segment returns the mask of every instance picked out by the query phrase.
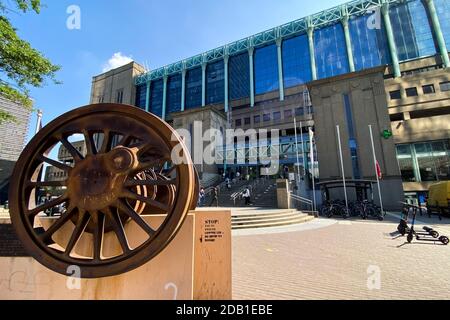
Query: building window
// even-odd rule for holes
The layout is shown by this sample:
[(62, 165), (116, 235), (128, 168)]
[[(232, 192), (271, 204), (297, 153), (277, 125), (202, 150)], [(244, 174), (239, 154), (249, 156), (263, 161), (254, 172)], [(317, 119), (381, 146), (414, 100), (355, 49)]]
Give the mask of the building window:
[(119, 89), (118, 91), (117, 89), (116, 98), (116, 103), (120, 103), (120, 105), (123, 101), (123, 93), (124, 95), (123, 89)]
[(263, 120), (264, 122), (268, 122), (271, 121), (271, 117), (270, 113), (265, 114), (263, 116)]
[(450, 91), (450, 82), (443, 82), (441, 83), (440, 84), (440, 88), (441, 92), (445, 92)]
[(244, 125), (250, 125), (251, 123), (251, 119), (252, 118), (248, 117), (244, 119)]
[(292, 116), (292, 110), (290, 109), (286, 110), (284, 110), (284, 119), (290, 119)]
[(382, 65), (390, 64), (391, 60), (389, 52), (384, 23), (381, 24), (381, 28), (368, 28), (373, 18), (372, 14), (367, 14), (367, 15), (356, 17), (352, 17), (349, 22), (349, 26), (352, 43), (352, 49), (354, 58), (355, 68), (357, 71)]
[(249, 97), (250, 89), (249, 59), (248, 53), (246, 51), (245, 53), (230, 57), (229, 62), (229, 99), (234, 100), (241, 99)]
[(198, 67), (187, 71), (186, 78), (186, 101), (185, 103), (186, 109), (190, 109), (200, 107), (202, 103), (202, 71), (201, 67)]
[(303, 107), (299, 107), (295, 109), (295, 115), (298, 116), (303, 116), (304, 114), (304, 109)]
[(347, 93), (343, 95), (344, 101), (344, 105), (348, 132), (350, 152), (352, 163), (353, 179), (361, 179), (360, 170), (358, 155), (358, 145), (355, 132), (353, 115), (352, 112), (352, 107), (350, 97)]
[(150, 112), (162, 118), (163, 91), (164, 85), (163, 86), (163, 81), (164, 80), (160, 79), (158, 80), (152, 81), (150, 87)]
[(182, 82), (182, 78), (181, 74), (176, 74), (169, 77), (167, 87), (168, 87), (167, 98), (167, 108), (169, 113), (177, 112), (181, 111), (181, 97), (182, 93), (181, 90)]
[(394, 32), (394, 36), (400, 62), (420, 57), (435, 55), (436, 53), (436, 49), (426, 8), (422, 1), (408, 1), (410, 2), (401, 3), (391, 6), (389, 12)]
[(399, 90), (394, 90), (396, 91), (392, 91), (388, 94), (390, 94), (390, 99), (393, 100), (397, 100), (401, 99), (401, 91)]
[(275, 44), (264, 47), (256, 49), (255, 52), (254, 64), (255, 66), (254, 70), (255, 74), (255, 92), (257, 95), (277, 90), (279, 89), (278, 77), (277, 48)]
[(424, 95), (425, 94), (434, 94), (436, 92), (435, 87), (433, 84), (429, 84), (431, 85), (426, 85), (422, 87)]
[(236, 127), (240, 127), (242, 124), (242, 119), (236, 119), (235, 124)]
[(221, 60), (216, 62), (208, 64), (206, 70), (206, 100), (207, 104), (215, 104), (224, 102), (224, 64), (223, 60)]
[(307, 35), (302, 35), (290, 39), (284, 40), (282, 46), (282, 55), (283, 67), (284, 85), (287, 88), (306, 83), (312, 79), (308, 39)]
[(436, 141), (402, 145), (397, 145), (397, 156), (402, 176), (403, 182), (424, 182), (443, 181), (450, 180), (450, 147), (449, 140), (445, 140), (441, 141)]
[(254, 124), (258, 124), (261, 122), (261, 118), (260, 115), (255, 115), (254, 118)]
[(404, 91), (406, 91), (406, 96), (409, 97), (413, 97), (418, 96), (418, 92), (416, 87), (412, 87), (414, 88), (408, 88)]
[(281, 112), (277, 111), (278, 112), (274, 112), (273, 115), (273, 119), (274, 121), (278, 121), (281, 120)]
[(319, 79), (331, 77), (350, 72), (349, 71), (348, 58), (346, 50), (344, 33), (342, 23), (338, 23), (331, 26), (319, 29), (314, 32), (315, 55), (316, 59), (317, 73)]

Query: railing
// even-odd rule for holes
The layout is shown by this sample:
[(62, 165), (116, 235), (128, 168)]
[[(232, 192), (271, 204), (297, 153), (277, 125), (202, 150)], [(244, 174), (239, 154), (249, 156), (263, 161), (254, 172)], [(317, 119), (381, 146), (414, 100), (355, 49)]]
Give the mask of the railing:
[[(316, 211), (314, 211), (313, 205), (313, 201), (309, 199), (302, 197), (291, 192), (290, 194), (290, 198), (292, 202), (293, 201), (301, 205), (299, 209), (307, 213), (309, 213), (315, 216), (318, 216), (318, 212)], [(310, 211), (305, 211), (304, 209), (305, 205), (308, 209), (309, 210), (310, 208)]]

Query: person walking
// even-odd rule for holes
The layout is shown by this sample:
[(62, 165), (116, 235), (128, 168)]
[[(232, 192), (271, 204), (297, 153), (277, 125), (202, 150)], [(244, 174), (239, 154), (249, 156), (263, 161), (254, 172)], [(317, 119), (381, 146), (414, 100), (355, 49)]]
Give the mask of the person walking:
[(243, 197), (245, 201), (245, 205), (250, 205), (250, 200), (251, 196), (249, 187), (246, 187), (243, 193)]
[(215, 186), (212, 190), (212, 198), (209, 206), (212, 207), (215, 202), (217, 208), (218, 207), (219, 207), (218, 195), (218, 191), (216, 187)]
[(206, 196), (204, 188), (203, 187), (200, 189), (199, 196), (199, 205), (200, 207), (204, 206), (205, 198)]

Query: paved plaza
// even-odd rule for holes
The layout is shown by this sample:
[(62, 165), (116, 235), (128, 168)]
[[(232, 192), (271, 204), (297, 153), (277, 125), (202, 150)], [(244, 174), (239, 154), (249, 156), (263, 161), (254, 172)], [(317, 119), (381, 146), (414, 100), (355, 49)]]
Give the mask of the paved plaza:
[[(417, 243), (405, 244), (405, 238), (395, 233), (398, 222), (398, 217), (388, 217), (386, 222), (366, 221), (351, 221), (321, 219), (293, 228), (271, 230), (263, 230), (235, 233), (233, 239), (233, 299), (399, 299), (450, 299), (450, 246), (430, 243), (426, 244)], [(440, 223), (435, 218), (421, 217), (424, 223), (433, 226), (444, 235), (450, 236), (450, 219)], [(381, 285), (378, 290), (376, 284)]]

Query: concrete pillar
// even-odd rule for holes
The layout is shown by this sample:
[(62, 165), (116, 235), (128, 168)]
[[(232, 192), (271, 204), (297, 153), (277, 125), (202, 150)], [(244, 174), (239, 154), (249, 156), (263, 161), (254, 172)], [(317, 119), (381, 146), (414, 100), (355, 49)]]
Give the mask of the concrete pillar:
[(311, 66), (312, 80), (317, 80), (317, 75), (316, 62), (315, 55), (314, 36), (314, 27), (310, 26), (307, 31), (309, 44), (310, 62)]
[(278, 69), (279, 85), (279, 93), (280, 101), (284, 101), (284, 87), (283, 72), (282, 53), (282, 40), (283, 39), (279, 38), (276, 40), (277, 50)]
[(401, 74), (399, 60), (393, 32), (392, 27), (392, 26), (389, 14), (389, 5), (388, 3), (384, 3), (381, 9), (382, 14), (386, 30), (387, 38), (391, 56), (392, 63), (394, 71), (394, 77), (401, 77)]
[(148, 112), (150, 112), (150, 96), (151, 82), (152, 81), (148, 80), (146, 90), (146, 99), (145, 110)]
[(230, 56), (226, 55), (224, 57), (224, 108), (226, 113), (228, 113), (229, 105), (229, 101), (228, 84), (229, 86), (228, 79), (228, 67), (229, 57)]
[(439, 47), (440, 53), (442, 57), (444, 67), (446, 68), (450, 68), (450, 61), (448, 51), (442, 31), (439, 19), (436, 10), (434, 2), (434, 0), (425, 0), (431, 20), (434, 33)]
[(350, 72), (354, 72), (355, 70), (354, 58), (352, 49), (352, 45), (349, 27), (349, 17), (346, 13), (344, 16), (341, 21), (343, 26), (347, 51), (349, 66)]
[(254, 47), (250, 47), (248, 50), (249, 54), (249, 69), (250, 69), (249, 73), (250, 77), (250, 105), (252, 108), (255, 104), (255, 99), (254, 80)]
[(206, 105), (206, 71), (207, 63), (203, 63), (202, 66), (202, 107), (205, 107)]
[(162, 111), (162, 119), (165, 120), (166, 116), (167, 98), (167, 87), (168, 77), (166, 74), (163, 78), (163, 94)]

